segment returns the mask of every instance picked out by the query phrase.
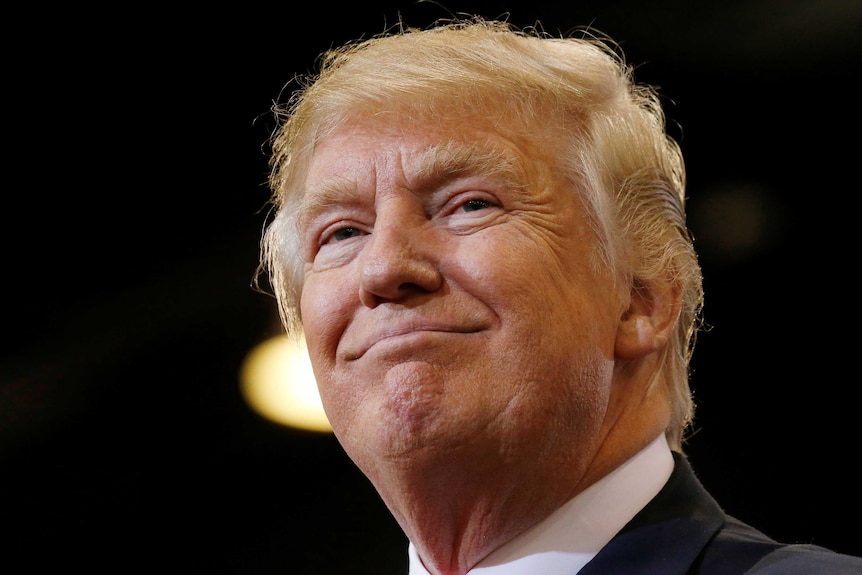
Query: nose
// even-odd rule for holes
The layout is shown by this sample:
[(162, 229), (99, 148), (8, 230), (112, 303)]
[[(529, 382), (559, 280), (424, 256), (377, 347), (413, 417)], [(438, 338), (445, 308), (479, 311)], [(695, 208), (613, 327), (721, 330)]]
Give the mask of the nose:
[(403, 219), (383, 223), (378, 214), (378, 219), (360, 257), (360, 279), (359, 294), (361, 303), (365, 306), (372, 308), (386, 302), (403, 300), (413, 295), (431, 293), (442, 287), (443, 281), (438, 265), (439, 259), (439, 246), (434, 231), (427, 220), (410, 222)]

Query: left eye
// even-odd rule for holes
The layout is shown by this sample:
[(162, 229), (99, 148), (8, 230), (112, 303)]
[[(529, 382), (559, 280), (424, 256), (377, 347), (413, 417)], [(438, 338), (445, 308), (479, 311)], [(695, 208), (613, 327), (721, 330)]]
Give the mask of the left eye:
[(470, 212), (479, 210), (487, 208), (491, 205), (489, 201), (482, 199), (470, 199), (462, 204), (462, 209), (466, 212)]

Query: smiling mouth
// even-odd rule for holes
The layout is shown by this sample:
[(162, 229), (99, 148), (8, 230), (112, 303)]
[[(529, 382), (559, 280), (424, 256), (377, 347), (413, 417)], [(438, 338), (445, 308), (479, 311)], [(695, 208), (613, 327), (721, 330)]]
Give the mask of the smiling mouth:
[(461, 329), (442, 327), (423, 327), (386, 330), (370, 338), (361, 346), (353, 351), (346, 354), (346, 360), (351, 361), (360, 359), (372, 350), (383, 352), (384, 350), (391, 351), (408, 348), (416, 349), (431, 346), (450, 336), (468, 335), (477, 333), (481, 329)]

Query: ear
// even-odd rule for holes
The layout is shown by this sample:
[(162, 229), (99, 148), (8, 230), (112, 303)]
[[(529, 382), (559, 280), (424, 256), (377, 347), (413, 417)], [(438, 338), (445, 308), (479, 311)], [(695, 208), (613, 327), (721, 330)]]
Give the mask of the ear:
[(665, 346), (675, 328), (681, 305), (681, 290), (678, 283), (660, 281), (648, 284), (635, 281), (631, 290), (629, 306), (624, 312), (619, 322), (615, 344), (615, 354), (617, 358), (630, 361), (636, 360), (659, 350)]

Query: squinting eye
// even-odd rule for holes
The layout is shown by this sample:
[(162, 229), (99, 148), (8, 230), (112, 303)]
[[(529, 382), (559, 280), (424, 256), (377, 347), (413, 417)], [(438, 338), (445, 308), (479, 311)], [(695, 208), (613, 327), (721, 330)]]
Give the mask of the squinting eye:
[(475, 211), (487, 208), (491, 205), (489, 201), (481, 199), (471, 199), (462, 204), (462, 207), (465, 212)]
[(338, 242), (359, 236), (362, 232), (358, 228), (350, 227), (346, 227), (335, 230), (331, 235), (331, 238)]

